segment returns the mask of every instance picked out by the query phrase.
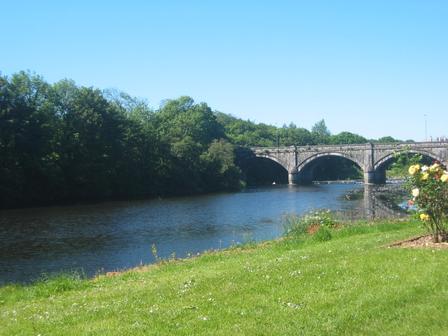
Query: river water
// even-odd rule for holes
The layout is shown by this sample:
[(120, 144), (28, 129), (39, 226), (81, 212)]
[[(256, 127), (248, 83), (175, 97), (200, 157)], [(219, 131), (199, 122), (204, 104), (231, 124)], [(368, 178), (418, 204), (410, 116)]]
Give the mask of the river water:
[(290, 186), (286, 185), (254, 188), (239, 192), (157, 200), (102, 203), (98, 204), (9, 210), (0, 211), (0, 284), (11, 282), (28, 282), (46, 274), (74, 270), (81, 271), (90, 276), (97, 273), (123, 269), (154, 262), (155, 257), (151, 247), (156, 246), (158, 257), (167, 258), (174, 254), (178, 257), (185, 257), (205, 250), (223, 248), (239, 243), (272, 239), (284, 233), (284, 218), (289, 214), (302, 214), (316, 208), (332, 209), (345, 218), (375, 218), (402, 215), (378, 197), (375, 189), (358, 184), (322, 184), (309, 186)]

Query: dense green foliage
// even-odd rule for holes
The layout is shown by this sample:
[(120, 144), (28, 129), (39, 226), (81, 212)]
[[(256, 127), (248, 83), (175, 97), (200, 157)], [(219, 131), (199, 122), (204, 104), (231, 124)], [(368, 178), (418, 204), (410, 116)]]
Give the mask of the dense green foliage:
[[(78, 86), (70, 80), (63, 80), (51, 85), (40, 77), (26, 72), (20, 72), (9, 77), (0, 75), (0, 207), (52, 204), (57, 202), (183, 194), (238, 189), (246, 176), (253, 176), (254, 183), (272, 183), (273, 177), (257, 176), (259, 170), (235, 159), (238, 146), (288, 146), (297, 145), (367, 143), (364, 137), (348, 132), (331, 135), (323, 119), (319, 121), (309, 131), (292, 123), (279, 128), (269, 125), (247, 121), (219, 112), (214, 112), (204, 103), (197, 104), (189, 97), (168, 100), (155, 111), (147, 103), (120, 92), (99, 90), (94, 88)], [(354, 178), (359, 176), (359, 172), (352, 162), (338, 163), (339, 171), (332, 170), (334, 163), (330, 160), (322, 160), (316, 171), (317, 179)], [(284, 172), (273, 179), (278, 182), (285, 182)], [(397, 141), (389, 136), (379, 141)], [(265, 172), (273, 170), (266, 165)]]
[(46, 280), (29, 286), (11, 285), (0, 288), (0, 335), (262, 335), (446, 335), (448, 331), (446, 319), (448, 315), (446, 274), (448, 270), (448, 255), (446, 250), (433, 249), (387, 248), (389, 243), (423, 233), (416, 223), (402, 222), (385, 222), (380, 224), (366, 223), (331, 229), (331, 237), (326, 230), (315, 238), (301, 235), (259, 245), (249, 244), (244, 247), (206, 254), (197, 258), (169, 262), (133, 270), (114, 276), (103, 276), (89, 281), (66, 276)]
[(242, 146), (268, 146), (272, 147), (277, 146), (300, 146), (322, 144), (358, 144), (367, 143), (369, 140), (359, 135), (348, 132), (343, 132), (332, 136), (323, 119), (319, 121), (312, 127), (312, 132), (304, 128), (298, 127), (293, 123), (278, 128), (274, 126), (261, 123), (258, 124), (251, 121), (239, 119), (225, 113), (217, 112), (216, 115), (219, 122), (224, 126), (226, 134), (234, 144)]
[(423, 157), (422, 155), (409, 153), (398, 153), (394, 158), (394, 160), (391, 160), (389, 164), (386, 168), (386, 174), (388, 178), (395, 178), (404, 179), (408, 174), (408, 169), (411, 165), (420, 163), (430, 165), (433, 161), (433, 159), (428, 157)]
[(363, 179), (363, 173), (361, 168), (349, 160), (340, 157), (332, 156), (328, 156), (317, 159), (312, 166), (314, 166), (313, 170), (313, 174), (314, 180), (318, 181), (339, 180), (344, 180)]
[(239, 170), (234, 163), (234, 148), (226, 139), (223, 128), (210, 108), (205, 103), (195, 104), (191, 98), (185, 97), (168, 101), (156, 111), (152, 111), (147, 104), (121, 93), (111, 92), (104, 93), (96, 89), (78, 86), (66, 79), (51, 86), (40, 77), (21, 72), (9, 78), (0, 76), (0, 203), (3, 207), (20, 205), (41, 204), (72, 200), (90, 200), (120, 197), (135, 197), (234, 189), (239, 187)]

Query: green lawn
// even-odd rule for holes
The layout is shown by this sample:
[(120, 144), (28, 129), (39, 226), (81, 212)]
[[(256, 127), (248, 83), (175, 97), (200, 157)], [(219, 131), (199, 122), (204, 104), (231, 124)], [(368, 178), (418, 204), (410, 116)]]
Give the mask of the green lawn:
[(207, 254), (197, 258), (167, 263), (129, 272), (113, 277), (102, 277), (92, 280), (75, 280), (65, 277), (28, 286), (7, 286), (0, 289), (0, 335), (244, 335), (448, 335), (448, 250), (386, 248), (387, 243), (420, 234), (421, 230), (416, 223), (398, 223), (360, 224), (332, 232), (333, 240), (319, 243), (309, 238), (287, 239)]

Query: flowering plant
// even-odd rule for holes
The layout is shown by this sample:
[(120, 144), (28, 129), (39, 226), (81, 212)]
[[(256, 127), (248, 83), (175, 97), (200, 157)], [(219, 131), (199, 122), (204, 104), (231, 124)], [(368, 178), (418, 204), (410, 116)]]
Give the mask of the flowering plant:
[(323, 209), (319, 209), (308, 213), (302, 216), (292, 215), (287, 215), (285, 218), (285, 233), (288, 235), (298, 235), (303, 234), (310, 231), (313, 227), (317, 229), (323, 228), (327, 230), (335, 227), (338, 223), (331, 211)]
[(435, 163), (430, 166), (416, 164), (409, 167), (409, 175), (408, 184), (413, 198), (410, 203), (415, 204), (419, 212), (419, 218), (423, 223), (427, 229), (432, 234), (434, 243), (448, 240), (448, 172), (442, 168), (439, 163)]

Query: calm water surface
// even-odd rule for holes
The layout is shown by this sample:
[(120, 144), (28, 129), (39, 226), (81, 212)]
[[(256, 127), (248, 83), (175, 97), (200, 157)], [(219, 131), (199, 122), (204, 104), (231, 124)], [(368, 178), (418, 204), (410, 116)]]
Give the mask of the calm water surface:
[(155, 262), (150, 248), (154, 243), (160, 257), (165, 258), (175, 253), (178, 258), (210, 249), (222, 248), (252, 240), (265, 240), (279, 237), (284, 231), (283, 218), (289, 214), (301, 214), (315, 208), (331, 209), (350, 217), (388, 217), (396, 214), (361, 185), (351, 184), (329, 184), (310, 186), (276, 186), (250, 189), (241, 192), (159, 200), (113, 202), (90, 205), (9, 210), (0, 212), (0, 283), (30, 281), (43, 274), (72, 270), (82, 270), (90, 276), (96, 273), (132, 267), (144, 263)]

